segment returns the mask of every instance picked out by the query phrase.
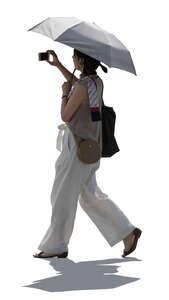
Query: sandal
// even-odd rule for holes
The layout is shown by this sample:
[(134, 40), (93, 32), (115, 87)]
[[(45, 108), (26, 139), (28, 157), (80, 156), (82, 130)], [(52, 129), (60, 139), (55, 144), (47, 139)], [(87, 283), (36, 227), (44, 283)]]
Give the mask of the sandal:
[(33, 257), (38, 258), (48, 258), (56, 256), (59, 258), (66, 258), (68, 254), (68, 252), (64, 252), (60, 254), (53, 254), (46, 256), (41, 256), (42, 253), (44, 253), (44, 251), (40, 251), (42, 252), (38, 253), (38, 255), (33, 255)]
[(135, 228), (133, 232), (134, 236), (135, 236), (133, 244), (129, 250), (128, 251), (124, 250), (122, 256), (123, 257), (124, 257), (128, 255), (133, 252), (136, 248), (138, 240), (141, 235), (142, 231), (138, 228)]

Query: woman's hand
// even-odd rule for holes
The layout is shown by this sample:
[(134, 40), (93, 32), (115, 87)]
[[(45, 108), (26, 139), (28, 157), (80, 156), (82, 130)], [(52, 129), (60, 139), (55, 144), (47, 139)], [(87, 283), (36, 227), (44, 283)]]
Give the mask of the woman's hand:
[(72, 84), (68, 81), (66, 82), (64, 82), (62, 86), (63, 95), (68, 95), (72, 87)]
[(53, 50), (47, 50), (46, 52), (52, 55), (53, 57), (53, 61), (45, 60), (50, 64), (56, 66), (60, 65), (58, 64), (60, 63), (56, 54)]

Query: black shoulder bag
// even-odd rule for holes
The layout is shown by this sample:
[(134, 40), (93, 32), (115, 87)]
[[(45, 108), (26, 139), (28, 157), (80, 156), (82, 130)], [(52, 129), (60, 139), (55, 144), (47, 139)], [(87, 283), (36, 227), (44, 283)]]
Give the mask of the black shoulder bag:
[[(102, 109), (101, 113), (102, 125), (102, 157), (110, 157), (116, 153), (120, 151), (114, 135), (115, 129), (116, 114), (113, 108), (114, 107), (105, 106), (103, 99), (103, 85), (102, 87)], [(93, 78), (92, 79), (95, 83), (95, 81)]]

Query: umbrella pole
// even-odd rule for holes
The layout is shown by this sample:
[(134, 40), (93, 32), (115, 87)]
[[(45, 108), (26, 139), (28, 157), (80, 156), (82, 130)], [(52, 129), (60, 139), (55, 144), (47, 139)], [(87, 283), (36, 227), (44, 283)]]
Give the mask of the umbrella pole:
[(72, 86), (73, 77), (76, 70), (76, 69), (75, 67), (71, 77), (71, 80), (67, 81), (71, 83)]

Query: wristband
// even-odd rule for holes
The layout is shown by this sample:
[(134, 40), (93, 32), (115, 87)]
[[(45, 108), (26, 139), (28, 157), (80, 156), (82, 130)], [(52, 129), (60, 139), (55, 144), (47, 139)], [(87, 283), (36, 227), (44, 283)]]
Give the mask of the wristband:
[(64, 97), (68, 97), (68, 95), (63, 95), (62, 98), (63, 100)]

